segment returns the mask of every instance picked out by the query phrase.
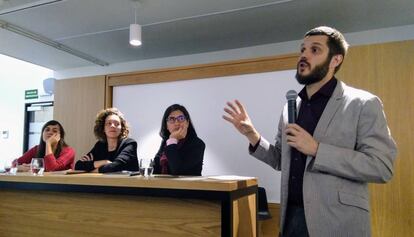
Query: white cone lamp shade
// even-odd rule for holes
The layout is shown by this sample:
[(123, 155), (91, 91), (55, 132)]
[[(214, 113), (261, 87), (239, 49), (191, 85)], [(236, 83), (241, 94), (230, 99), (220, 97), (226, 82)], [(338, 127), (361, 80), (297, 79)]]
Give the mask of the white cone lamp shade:
[(132, 46), (140, 46), (142, 44), (141, 35), (141, 26), (138, 24), (130, 24), (130, 41), (129, 41)]

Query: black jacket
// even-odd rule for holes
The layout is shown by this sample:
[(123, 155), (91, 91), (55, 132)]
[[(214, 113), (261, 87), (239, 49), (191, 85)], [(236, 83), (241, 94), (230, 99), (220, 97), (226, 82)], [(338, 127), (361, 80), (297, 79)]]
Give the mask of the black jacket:
[(119, 140), (116, 151), (108, 152), (108, 146), (107, 142), (98, 141), (89, 153), (93, 155), (94, 161), (77, 161), (75, 165), (75, 169), (78, 170), (92, 171), (94, 168), (93, 162), (101, 160), (110, 160), (112, 163), (107, 164), (99, 168), (99, 172), (102, 173), (121, 171), (123, 170), (136, 171), (138, 170), (137, 145), (137, 143), (134, 139), (130, 138)]
[(190, 137), (186, 140), (181, 145), (173, 144), (166, 146), (166, 141), (164, 140), (161, 145), (154, 159), (154, 174), (161, 174), (160, 157), (164, 151), (168, 159), (168, 173), (172, 175), (184, 175), (201, 176), (205, 146), (204, 142), (198, 137), (194, 136), (195, 137)]

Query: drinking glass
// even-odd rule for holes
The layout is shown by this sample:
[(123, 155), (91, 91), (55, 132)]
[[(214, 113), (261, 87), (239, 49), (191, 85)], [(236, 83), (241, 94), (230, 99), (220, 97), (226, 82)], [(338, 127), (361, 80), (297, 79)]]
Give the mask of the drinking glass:
[(44, 159), (42, 158), (32, 158), (30, 167), (32, 175), (43, 175), (44, 169)]
[(140, 159), (139, 164), (139, 168), (140, 174), (141, 176), (148, 177), (152, 176), (153, 172), (153, 168), (154, 164), (153, 159)]
[(5, 170), (7, 174), (14, 175), (17, 173), (18, 166), (17, 161), (15, 162), (13, 162), (9, 165), (5, 165)]
[(153, 159), (150, 159), (149, 162), (149, 164), (147, 168), (147, 174), (150, 178), (152, 176), (154, 168), (154, 163)]
[(16, 174), (18, 171), (18, 162), (16, 161), (17, 162), (12, 162), (10, 172), (11, 175), (16, 175)]
[(10, 174), (11, 166), (9, 165), (5, 165), (4, 168), (6, 174)]

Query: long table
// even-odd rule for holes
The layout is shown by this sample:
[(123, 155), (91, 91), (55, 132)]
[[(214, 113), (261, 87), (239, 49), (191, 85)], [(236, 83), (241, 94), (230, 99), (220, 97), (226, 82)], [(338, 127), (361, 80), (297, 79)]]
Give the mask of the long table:
[(53, 172), (38, 176), (33, 176), (28, 173), (19, 173), (15, 175), (0, 175), (0, 236), (7, 236), (156, 236), (253, 236), (257, 236), (256, 202), (257, 184), (257, 178), (234, 176), (191, 177), (156, 176), (147, 178), (139, 176), (131, 176), (120, 174), (74, 174), (68, 175), (63, 172)]

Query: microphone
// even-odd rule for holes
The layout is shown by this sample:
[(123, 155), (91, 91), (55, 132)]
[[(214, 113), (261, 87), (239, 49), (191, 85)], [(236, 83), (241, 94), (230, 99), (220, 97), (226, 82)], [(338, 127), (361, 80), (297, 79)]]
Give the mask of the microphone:
[(286, 93), (286, 97), (288, 106), (288, 123), (295, 123), (296, 121), (297, 108), (296, 107), (296, 99), (298, 95), (296, 91), (294, 90), (290, 90)]

